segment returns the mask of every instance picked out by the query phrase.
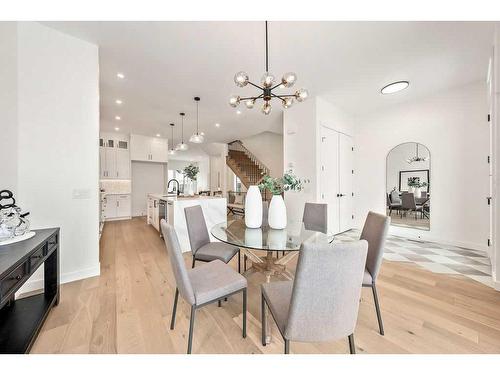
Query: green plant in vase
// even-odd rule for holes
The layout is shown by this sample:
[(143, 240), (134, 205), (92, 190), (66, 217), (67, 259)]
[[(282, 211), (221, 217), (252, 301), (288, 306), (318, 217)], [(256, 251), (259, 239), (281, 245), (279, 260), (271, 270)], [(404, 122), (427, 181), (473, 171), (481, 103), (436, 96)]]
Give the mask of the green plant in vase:
[(282, 194), (287, 191), (299, 191), (303, 190), (305, 184), (311, 181), (307, 179), (299, 179), (290, 169), (281, 177), (275, 178), (265, 175), (259, 186), (260, 191), (269, 190), (273, 195), (270, 203), (268, 217), (269, 226), (274, 229), (284, 229), (287, 223), (286, 208), (283, 199)]
[(199, 172), (199, 167), (196, 165), (191, 163), (182, 170), (182, 174), (189, 180), (188, 195), (194, 195), (193, 189), (192, 182), (197, 180), (197, 176)]

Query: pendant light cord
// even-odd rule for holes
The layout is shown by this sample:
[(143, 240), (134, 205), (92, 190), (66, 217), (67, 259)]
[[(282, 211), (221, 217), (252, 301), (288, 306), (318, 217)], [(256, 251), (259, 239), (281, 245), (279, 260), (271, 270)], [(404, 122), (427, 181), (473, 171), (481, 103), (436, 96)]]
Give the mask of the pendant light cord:
[(268, 21), (265, 21), (265, 31), (266, 49), (266, 57), (265, 55), (266, 63), (266, 73), (270, 72), (269, 71), (268, 66)]
[(199, 132), (199, 101), (196, 101), (197, 107), (197, 129), (196, 133), (198, 136)]

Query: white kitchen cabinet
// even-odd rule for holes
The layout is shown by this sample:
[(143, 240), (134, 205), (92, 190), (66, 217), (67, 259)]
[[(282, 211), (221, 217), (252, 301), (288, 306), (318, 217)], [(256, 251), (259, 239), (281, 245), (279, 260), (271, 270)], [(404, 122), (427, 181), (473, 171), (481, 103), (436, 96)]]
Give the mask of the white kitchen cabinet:
[(116, 159), (116, 178), (121, 179), (130, 179), (130, 159), (129, 152), (128, 150), (120, 149), (116, 149), (115, 155)]
[(129, 141), (126, 139), (114, 138), (111, 136), (102, 135), (99, 142), (100, 146), (100, 179), (131, 179), (130, 162)]
[(168, 160), (168, 140), (165, 138), (160, 138), (150, 137), (139, 135), (131, 134), (130, 139), (130, 152), (131, 160), (136, 161), (157, 162), (166, 163)]
[(107, 221), (112, 220), (127, 219), (131, 217), (131, 199), (130, 194), (124, 194), (118, 195), (112, 194), (108, 194), (104, 199), (103, 205), (104, 213), (104, 219)]

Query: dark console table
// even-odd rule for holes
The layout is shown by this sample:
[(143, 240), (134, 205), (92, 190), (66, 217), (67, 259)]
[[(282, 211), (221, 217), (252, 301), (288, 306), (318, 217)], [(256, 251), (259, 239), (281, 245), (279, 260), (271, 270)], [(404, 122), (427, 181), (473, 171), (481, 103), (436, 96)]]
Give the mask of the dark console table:
[[(8, 245), (0, 246), (0, 353), (27, 353), (31, 348), (51, 308), (59, 303), (59, 228), (36, 230), (36, 235), (27, 240)], [(43, 263), (44, 267), (44, 289), (43, 293), (15, 300), (14, 294)]]

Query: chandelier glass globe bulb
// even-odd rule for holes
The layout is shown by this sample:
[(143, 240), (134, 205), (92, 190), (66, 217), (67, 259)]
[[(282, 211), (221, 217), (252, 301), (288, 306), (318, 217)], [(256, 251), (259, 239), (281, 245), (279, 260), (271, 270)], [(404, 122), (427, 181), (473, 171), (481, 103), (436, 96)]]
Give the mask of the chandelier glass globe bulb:
[(295, 96), (297, 100), (297, 101), (302, 102), (304, 101), (308, 98), (308, 94), (309, 95), (307, 90), (303, 88), (302, 88), (297, 91), (296, 90)]
[(266, 115), (269, 115), (271, 112), (272, 108), (270, 104), (266, 101), (263, 106), (261, 111)]
[(245, 101), (245, 106), (246, 104), (247, 109), (251, 109), (253, 108), (255, 104), (255, 100), (251, 99)]
[(234, 107), (235, 109), (240, 103), (240, 96), (236, 95), (234, 95), (230, 97), (229, 102), (230, 106)]
[(234, 81), (237, 86), (239, 87), (243, 87), (247, 85), (249, 80), (249, 77), (247, 73), (242, 71), (239, 72), (234, 75)]
[(176, 150), (172, 148), (173, 149), (169, 149), (168, 154), (169, 155), (174, 155), (176, 154)]
[(293, 98), (289, 97), (288, 97), (286, 98), (285, 98), (283, 102), (282, 103), (282, 104), (285, 109), (289, 108), (293, 105), (294, 101)]
[(275, 77), (271, 74), (267, 72), (262, 76), (261, 81), (262, 85), (266, 88), (268, 88), (272, 87), (275, 81)]
[(288, 72), (284, 74), (282, 78), (282, 85), (287, 88), (289, 88), (293, 86), (297, 79), (297, 75), (295, 73), (291, 72)]

